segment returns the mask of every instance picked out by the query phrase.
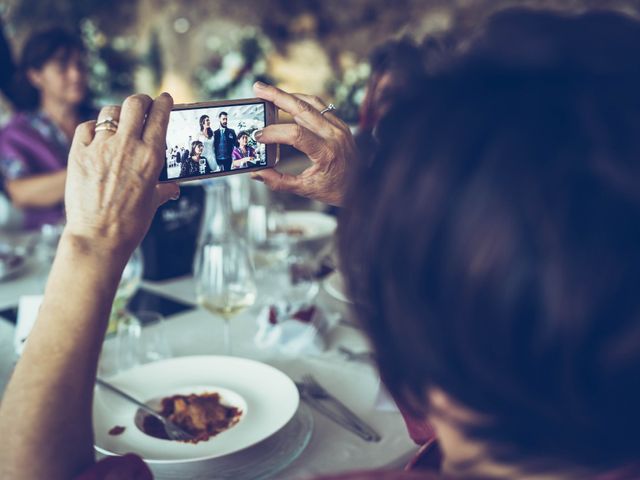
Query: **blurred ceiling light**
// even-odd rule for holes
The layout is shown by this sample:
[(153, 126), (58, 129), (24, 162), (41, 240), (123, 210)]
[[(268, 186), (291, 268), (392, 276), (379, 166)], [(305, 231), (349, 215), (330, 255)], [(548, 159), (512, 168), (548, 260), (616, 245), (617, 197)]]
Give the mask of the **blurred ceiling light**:
[(180, 17), (174, 21), (173, 27), (176, 32), (180, 34), (183, 34), (189, 31), (191, 25), (188, 19), (184, 17)]

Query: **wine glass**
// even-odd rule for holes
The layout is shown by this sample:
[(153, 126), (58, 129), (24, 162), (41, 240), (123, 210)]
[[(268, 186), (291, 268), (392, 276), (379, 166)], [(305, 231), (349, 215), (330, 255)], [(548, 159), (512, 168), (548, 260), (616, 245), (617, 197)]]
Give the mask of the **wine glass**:
[(117, 289), (111, 311), (107, 333), (116, 333), (118, 322), (126, 318), (128, 314), (126, 310), (127, 305), (138, 289), (141, 283), (143, 274), (143, 267), (144, 263), (141, 251), (139, 247), (133, 252), (123, 271), (121, 279)]
[(226, 355), (231, 355), (231, 346), (229, 321), (233, 317), (254, 303), (256, 298), (256, 288), (253, 270), (245, 244), (240, 238), (231, 236), (217, 241), (211, 241), (202, 245), (196, 263), (195, 275), (196, 279), (196, 293), (199, 305), (214, 314), (221, 316), (224, 321), (224, 346)]

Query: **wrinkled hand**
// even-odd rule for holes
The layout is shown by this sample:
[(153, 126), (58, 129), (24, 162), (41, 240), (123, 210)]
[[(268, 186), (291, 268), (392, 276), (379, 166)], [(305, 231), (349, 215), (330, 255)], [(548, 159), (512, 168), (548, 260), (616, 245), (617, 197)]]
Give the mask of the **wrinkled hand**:
[(179, 187), (175, 184), (158, 184), (158, 178), (164, 163), (165, 139), (169, 116), (173, 103), (172, 98), (166, 93), (153, 100), (146, 95), (134, 95), (127, 98), (121, 107), (113, 106), (103, 107), (97, 121), (110, 117), (120, 122), (116, 132), (106, 131), (95, 132), (96, 121), (82, 123), (76, 130), (69, 157), (65, 197), (67, 220), (65, 234), (86, 240), (93, 246), (108, 251), (118, 251), (128, 256), (143, 238), (158, 206), (179, 195)]
[(255, 137), (260, 143), (271, 144), (277, 143), (290, 145), (306, 154), (313, 164), (300, 174), (295, 176), (282, 173), (274, 169), (266, 169), (252, 174), (253, 178), (264, 181), (267, 186), (276, 191), (286, 191), (337, 206), (341, 205), (344, 193), (348, 163), (356, 154), (356, 146), (352, 135), (347, 125), (330, 111), (321, 116), (320, 111), (327, 106), (319, 98), (301, 94), (290, 94), (275, 87), (258, 82), (254, 86), (254, 91), (258, 97), (272, 102), (279, 108), (292, 116), (296, 123), (268, 125)]

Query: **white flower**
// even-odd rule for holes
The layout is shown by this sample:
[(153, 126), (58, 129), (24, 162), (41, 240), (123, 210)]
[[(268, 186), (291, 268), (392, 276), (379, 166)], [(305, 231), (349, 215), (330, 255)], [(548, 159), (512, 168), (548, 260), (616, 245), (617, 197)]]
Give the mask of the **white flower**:
[(352, 84), (356, 82), (358, 78), (356, 71), (352, 69), (349, 69), (345, 72), (344, 77), (344, 82), (348, 84)]
[(252, 71), (255, 74), (259, 75), (265, 73), (267, 68), (267, 64), (265, 60), (261, 58), (254, 63)]
[(369, 77), (371, 73), (371, 69), (369, 64), (365, 62), (362, 62), (358, 67), (358, 73), (361, 79), (366, 79)]
[(106, 65), (103, 61), (98, 60), (94, 65), (93, 72), (99, 75), (106, 73), (108, 69)]
[(366, 89), (364, 88), (359, 88), (353, 95), (352, 99), (354, 104), (359, 105), (363, 102), (365, 95)]
[(236, 70), (242, 68), (244, 64), (244, 59), (241, 54), (235, 51), (232, 51), (225, 55), (223, 61), (222, 68), (226, 70)]

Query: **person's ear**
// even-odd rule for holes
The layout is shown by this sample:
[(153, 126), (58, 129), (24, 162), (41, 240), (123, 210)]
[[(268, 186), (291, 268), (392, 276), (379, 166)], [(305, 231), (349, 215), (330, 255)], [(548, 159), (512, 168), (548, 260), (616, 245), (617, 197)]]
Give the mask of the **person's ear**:
[(43, 78), (42, 73), (38, 70), (32, 68), (27, 70), (26, 75), (28, 80), (35, 88), (40, 89), (42, 86)]

